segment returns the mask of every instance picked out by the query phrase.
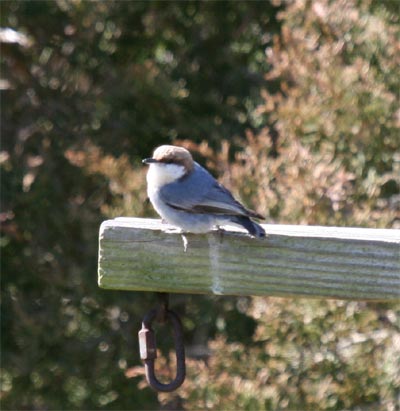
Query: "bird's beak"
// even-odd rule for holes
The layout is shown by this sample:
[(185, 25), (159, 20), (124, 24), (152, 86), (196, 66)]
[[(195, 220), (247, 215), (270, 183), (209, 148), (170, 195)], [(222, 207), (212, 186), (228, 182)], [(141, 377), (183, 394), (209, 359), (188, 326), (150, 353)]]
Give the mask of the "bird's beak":
[(159, 161), (153, 158), (146, 158), (142, 160), (142, 163), (147, 164), (156, 163)]

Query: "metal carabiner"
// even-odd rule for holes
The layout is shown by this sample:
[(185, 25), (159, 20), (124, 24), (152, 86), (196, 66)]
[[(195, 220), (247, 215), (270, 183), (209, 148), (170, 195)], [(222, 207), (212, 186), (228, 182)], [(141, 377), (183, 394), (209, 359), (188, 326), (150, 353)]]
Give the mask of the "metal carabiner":
[(155, 334), (152, 328), (152, 323), (160, 313), (160, 309), (153, 309), (146, 314), (142, 322), (142, 328), (139, 332), (140, 358), (144, 360), (145, 366), (146, 378), (150, 386), (157, 391), (166, 392), (170, 392), (176, 390), (184, 381), (186, 373), (185, 364), (185, 353), (183, 341), (183, 331), (180, 319), (176, 313), (165, 307), (164, 312), (164, 320), (171, 322), (173, 327), (173, 334), (176, 357), (176, 370), (177, 368), (175, 379), (169, 383), (161, 383), (155, 375), (155, 360), (157, 357), (157, 349), (156, 345)]

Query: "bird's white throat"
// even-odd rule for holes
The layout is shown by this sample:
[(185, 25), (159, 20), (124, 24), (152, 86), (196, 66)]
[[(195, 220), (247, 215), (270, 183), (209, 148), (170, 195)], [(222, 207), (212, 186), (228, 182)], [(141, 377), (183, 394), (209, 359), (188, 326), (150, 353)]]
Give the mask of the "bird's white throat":
[(185, 174), (186, 170), (184, 166), (176, 164), (152, 163), (149, 167), (147, 175), (147, 182), (149, 187), (159, 188), (166, 184), (172, 183), (180, 178)]

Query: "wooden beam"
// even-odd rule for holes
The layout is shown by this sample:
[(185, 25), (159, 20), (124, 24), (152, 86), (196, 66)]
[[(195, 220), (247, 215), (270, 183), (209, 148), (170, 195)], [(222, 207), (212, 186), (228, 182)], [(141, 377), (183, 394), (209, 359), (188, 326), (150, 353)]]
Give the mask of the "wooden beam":
[(239, 229), (231, 228), (222, 235), (217, 232), (205, 234), (185, 234), (189, 244), (185, 253), (181, 235), (164, 232), (169, 227), (158, 220), (133, 218), (119, 218), (103, 222), (100, 228), (98, 278), (99, 286), (106, 289), (133, 290), (182, 293), (195, 293), (225, 295), (240, 295), (301, 296), (361, 300), (400, 300), (400, 230), (307, 226), (263, 225), (268, 235), (265, 239), (251, 238)]

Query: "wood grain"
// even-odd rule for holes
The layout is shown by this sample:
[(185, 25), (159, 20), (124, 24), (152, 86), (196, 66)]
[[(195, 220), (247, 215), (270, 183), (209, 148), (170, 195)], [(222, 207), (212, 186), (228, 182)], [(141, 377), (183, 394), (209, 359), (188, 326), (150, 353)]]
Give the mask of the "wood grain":
[(101, 288), (111, 289), (230, 295), (302, 296), (360, 300), (400, 300), (400, 230), (305, 226), (263, 225), (267, 233), (267, 239), (252, 239), (241, 230), (231, 227), (222, 235), (217, 232), (205, 234), (186, 234), (188, 247), (185, 253), (181, 234), (164, 232), (170, 227), (157, 220), (133, 218), (119, 218), (103, 222), (100, 228), (99, 247), (98, 281)]

